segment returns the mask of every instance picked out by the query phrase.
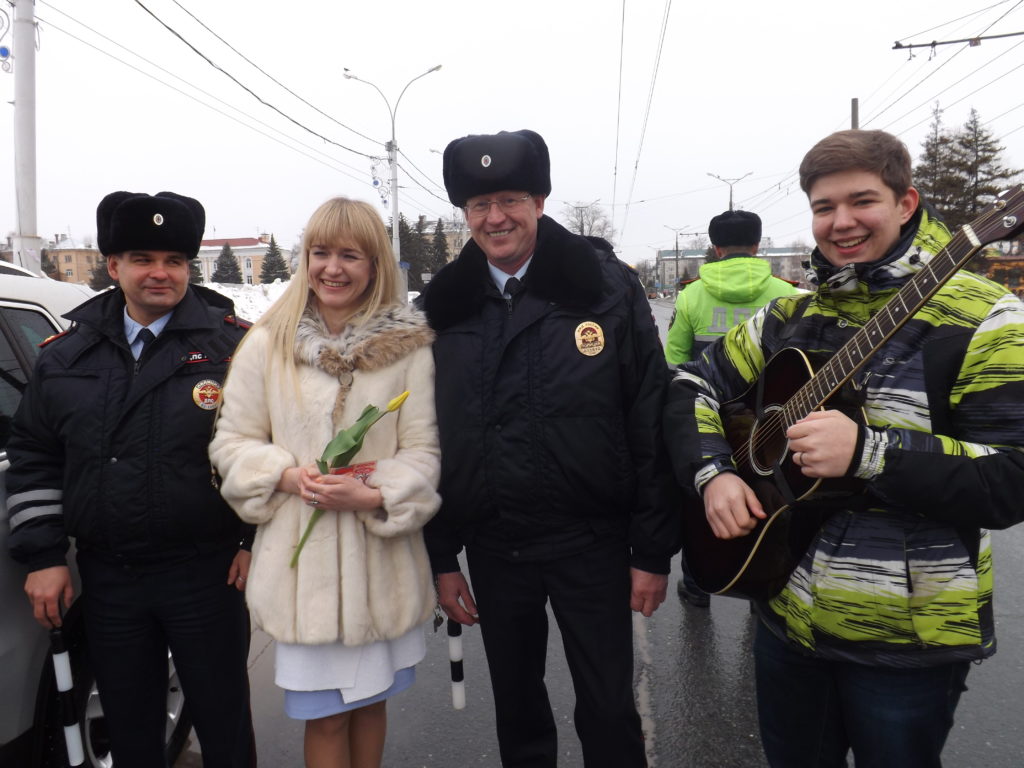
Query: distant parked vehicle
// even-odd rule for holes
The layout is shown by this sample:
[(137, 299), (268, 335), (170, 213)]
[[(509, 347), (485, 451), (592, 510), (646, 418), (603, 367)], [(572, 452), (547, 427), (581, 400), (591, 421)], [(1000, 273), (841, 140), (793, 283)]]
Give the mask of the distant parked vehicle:
[[(0, 693), (0, 766), (15, 768), (48, 768), (66, 766), (63, 731), (56, 695), (47, 633), (35, 620), (23, 589), (27, 571), (9, 557), (7, 542), (9, 530), (6, 508), (5, 472), (9, 465), (5, 449), (12, 419), (39, 352), (38, 343), (67, 327), (62, 315), (95, 294), (88, 288), (34, 275), (11, 264), (0, 262)], [(80, 612), (75, 602), (65, 615), (65, 636), (69, 645), (75, 689), (74, 698), (89, 768), (114, 767), (93, 673), (88, 661)], [(180, 753), (191, 728), (173, 662), (169, 662), (168, 687), (167, 751), (170, 762)], [(79, 587), (73, 557), (69, 559), (77, 591)]]

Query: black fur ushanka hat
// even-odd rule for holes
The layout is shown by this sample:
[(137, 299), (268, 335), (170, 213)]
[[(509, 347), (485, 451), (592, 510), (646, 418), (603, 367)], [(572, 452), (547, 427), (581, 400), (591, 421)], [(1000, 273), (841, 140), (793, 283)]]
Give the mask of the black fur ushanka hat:
[(748, 211), (738, 210), (732, 210), (713, 217), (709, 225), (708, 235), (713, 245), (721, 247), (736, 246), (754, 246), (760, 243), (762, 231), (762, 223), (760, 217), (756, 214)]
[(197, 255), (205, 228), (205, 210), (197, 200), (171, 192), (160, 192), (155, 195), (118, 191), (106, 195), (97, 207), (97, 246), (104, 256), (122, 253), (129, 250), (152, 251), (170, 251), (183, 253), (190, 259)]
[(504, 131), (491, 135), (470, 135), (454, 140), (447, 145), (443, 157), (443, 180), (452, 205), (463, 207), (468, 199), (475, 196), (503, 190), (524, 190), (532, 194), (546, 196), (551, 192), (549, 152), (543, 138), (535, 132), (526, 129), (510, 132)]

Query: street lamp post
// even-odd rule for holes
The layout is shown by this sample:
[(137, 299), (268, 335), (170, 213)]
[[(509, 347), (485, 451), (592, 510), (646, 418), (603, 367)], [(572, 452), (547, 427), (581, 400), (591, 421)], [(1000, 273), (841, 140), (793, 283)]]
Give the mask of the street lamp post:
[(666, 225), (662, 225), (674, 232), (675, 236), (674, 252), (675, 262), (674, 284), (673, 286), (674, 290), (678, 290), (679, 276), (679, 256), (678, 239), (680, 231), (684, 230), (690, 225), (684, 225), (684, 227), (673, 227)]
[(385, 144), (390, 170), (390, 188), (392, 215), (392, 244), (396, 261), (401, 262), (400, 249), (397, 165), (397, 154), (398, 148), (395, 129), (397, 109), (404, 94), (411, 84), (429, 74), (440, 70), (442, 65), (439, 64), (413, 78), (404, 86), (396, 100), (393, 108), (384, 94), (378, 86), (351, 73), (346, 67), (343, 71), (343, 78), (352, 79), (367, 84), (377, 91), (384, 101), (389, 113), (391, 121), (391, 138)]
[(733, 185), (752, 174), (752, 172), (749, 172), (740, 177), (731, 179), (723, 178), (713, 173), (708, 172), (707, 175), (716, 178), (729, 186), (729, 211), (733, 211)]

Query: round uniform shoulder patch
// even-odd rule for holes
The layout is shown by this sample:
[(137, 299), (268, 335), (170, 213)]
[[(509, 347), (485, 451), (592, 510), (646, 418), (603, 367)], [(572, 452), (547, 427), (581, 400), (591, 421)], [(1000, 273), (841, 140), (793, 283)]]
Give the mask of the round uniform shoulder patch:
[(595, 322), (591, 321), (585, 321), (579, 324), (575, 330), (575, 340), (578, 350), (583, 354), (587, 356), (594, 356), (600, 353), (605, 347), (605, 340), (601, 326)]
[(221, 386), (219, 382), (212, 380), (202, 380), (193, 387), (192, 393), (195, 404), (202, 409), (207, 410), (213, 410), (219, 405), (221, 398)]

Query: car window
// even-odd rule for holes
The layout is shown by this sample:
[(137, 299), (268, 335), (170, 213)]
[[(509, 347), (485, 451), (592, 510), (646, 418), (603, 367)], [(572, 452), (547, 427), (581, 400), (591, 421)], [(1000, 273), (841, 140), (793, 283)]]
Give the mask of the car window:
[(39, 353), (39, 343), (57, 332), (51, 321), (38, 311), (12, 307), (0, 307), (3, 321), (0, 325), (0, 451), (5, 450), (10, 433), (11, 421), (18, 406), (28, 378), (26, 368), (33, 365)]

